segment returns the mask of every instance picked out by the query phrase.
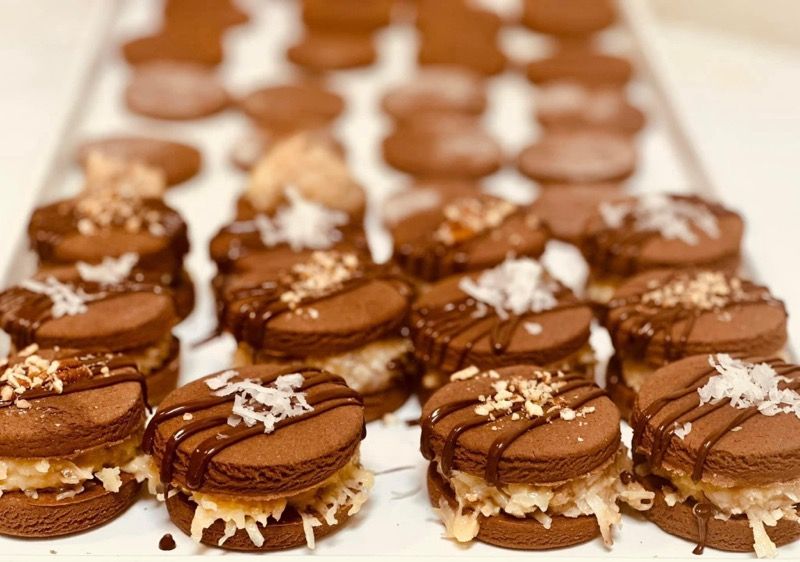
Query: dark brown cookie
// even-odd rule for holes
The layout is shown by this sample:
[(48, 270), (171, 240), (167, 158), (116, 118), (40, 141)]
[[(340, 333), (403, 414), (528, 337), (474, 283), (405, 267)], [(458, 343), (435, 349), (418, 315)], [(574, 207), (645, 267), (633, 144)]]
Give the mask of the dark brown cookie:
[(137, 66), (125, 91), (125, 103), (132, 112), (157, 119), (174, 120), (188, 120), (206, 117), (224, 110), (231, 102), (227, 92), (214, 72), (206, 67), (196, 64), (165, 61), (159, 61)]
[(555, 35), (585, 35), (599, 31), (613, 24), (616, 17), (614, 3), (610, 0), (525, 0), (523, 4), (522, 24), (537, 32)]
[(600, 203), (617, 199), (622, 195), (623, 189), (621, 185), (613, 183), (602, 183), (600, 184), (551, 184), (542, 189), (535, 201), (531, 205), (531, 210), (539, 216), (544, 223), (548, 226), (553, 237), (575, 245), (579, 245), (584, 228), (584, 224), (595, 211)]
[(334, 3), (327, 0), (302, 0), (302, 18), (306, 26), (318, 29), (348, 31), (371, 31), (389, 24), (395, 0), (373, 0), (366, 2), (359, 0), (340, 0)]
[(79, 147), (76, 156), (81, 165), (85, 166), (88, 154), (94, 152), (129, 161), (140, 162), (163, 171), (167, 185), (177, 185), (192, 178), (200, 171), (202, 164), (202, 156), (199, 150), (193, 146), (179, 142), (158, 138), (139, 136), (110, 136), (84, 142)]
[(528, 64), (526, 72), (529, 80), (537, 84), (542, 84), (559, 81), (574, 81), (590, 86), (621, 87), (629, 82), (634, 71), (629, 61), (615, 56), (596, 53), (581, 48), (563, 50), (551, 56), (534, 61)]
[(299, 42), (288, 48), (287, 53), (287, 59), (297, 65), (312, 72), (320, 72), (349, 69), (368, 66), (375, 62), (377, 54), (372, 34), (364, 33), (342, 32), (312, 29), (307, 29), (305, 34)]
[(298, 83), (260, 88), (248, 94), (237, 103), (245, 114), (259, 126), (268, 130), (285, 133), (293, 131), (324, 128), (331, 124), (344, 110), (344, 101), (339, 95), (316, 85), (304, 83)]
[(500, 146), (480, 125), (475, 119), (466, 116), (447, 114), (437, 115), (429, 114), (397, 125), (393, 132), (383, 140), (383, 157), (394, 168), (419, 177), (442, 179), (473, 179), (495, 173), (503, 163), (503, 154)]
[(579, 131), (583, 130), (602, 131), (624, 134), (634, 134), (641, 130), (646, 122), (643, 112), (628, 102), (623, 91), (615, 88), (589, 88), (573, 82), (555, 83), (542, 86), (537, 92), (536, 101), (536, 116), (543, 127), (549, 131)]
[(636, 164), (636, 153), (631, 140), (627, 137), (611, 133), (588, 131), (549, 133), (523, 150), (518, 157), (518, 168), (525, 175), (541, 183), (585, 183), (616, 182), (626, 179), (634, 172)]
[(424, 281), (433, 281), (458, 272), (480, 270), (495, 266), (510, 255), (538, 257), (543, 253), (549, 234), (537, 215), (528, 209), (487, 194), (467, 189), (461, 184), (453, 183), (429, 187), (417, 187), (390, 198), (386, 207), (392, 209), (393, 217), (389, 225), (394, 244), (394, 260), (407, 274)]

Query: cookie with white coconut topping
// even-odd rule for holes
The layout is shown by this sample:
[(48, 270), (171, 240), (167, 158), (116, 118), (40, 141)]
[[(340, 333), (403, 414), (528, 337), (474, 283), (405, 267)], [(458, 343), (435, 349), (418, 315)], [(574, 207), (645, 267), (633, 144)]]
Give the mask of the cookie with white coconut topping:
[(303, 365), (256, 365), (218, 373), (193, 382), (170, 393), (146, 428), (142, 447), (152, 455), (152, 479), (160, 481), (171, 520), (198, 542), (233, 550), (266, 551), (291, 548), (305, 544), (313, 548), (316, 540), (333, 532), (359, 511), (369, 494), (373, 477), (359, 462), (359, 444), (365, 434), (363, 406), (359, 394), (346, 386), (342, 378), (325, 371)]
[(367, 420), (371, 421), (398, 408), (405, 402), (418, 377), (418, 364), (414, 359), (410, 343), (402, 334), (413, 293), (410, 283), (390, 266), (373, 264), (366, 255), (348, 251), (330, 250), (311, 252), (274, 254), (269, 263), (259, 268), (228, 276), (220, 288), (220, 328), (233, 334), (239, 345), (236, 358), (236, 364), (275, 362), (293, 363), (299, 361), (329, 370), (343, 377), (350, 387), (364, 395)]
[(782, 353), (787, 339), (787, 312), (783, 303), (771, 295), (768, 288), (726, 272), (702, 269), (656, 270), (640, 274), (623, 283), (606, 306), (603, 322), (610, 334), (616, 352), (607, 370), (608, 391), (625, 416), (629, 416), (635, 394), (650, 375), (661, 366), (691, 355), (713, 352), (734, 352), (768, 356)]
[(21, 350), (34, 343), (44, 348), (65, 348), (89, 352), (124, 353), (145, 377), (151, 403), (156, 404), (175, 386), (179, 372), (179, 341), (171, 334), (171, 329), (178, 322), (171, 293), (161, 285), (125, 280), (113, 283), (78, 281), (61, 282), (53, 276), (42, 279), (29, 279), (0, 293), (0, 326), (11, 337), (12, 349)]
[(71, 350), (41, 350), (31, 345), (0, 364), (0, 533), (20, 537), (52, 537), (77, 533), (102, 525), (119, 515), (135, 501), (144, 474), (140, 443), (144, 425), (147, 396), (144, 376), (139, 373), (134, 362), (124, 356), (78, 352)]
[(755, 551), (760, 558), (776, 555), (776, 547), (800, 539), (797, 499), (800, 492), (800, 367), (776, 358), (733, 356), (721, 354), (695, 356), (670, 364), (655, 373), (644, 383), (635, 402), (632, 419), (634, 430), (633, 447), (636, 477), (656, 494), (653, 506), (646, 516), (667, 532), (697, 543), (695, 554), (707, 547), (730, 551)]
[(735, 272), (741, 263), (740, 248), (745, 223), (739, 214), (719, 204), (694, 195), (655, 193), (622, 198), (614, 201), (602, 202), (595, 213), (586, 221), (581, 238), (581, 250), (590, 267), (588, 294), (593, 301), (606, 303), (623, 280), (643, 271), (668, 268), (673, 269), (695, 267)]
[(647, 509), (654, 496), (631, 479), (629, 457), (620, 442), (619, 412), (598, 386), (580, 375), (547, 370), (530, 365), (515, 365), (484, 372), (475, 367), (453, 374), (452, 381), (437, 391), (424, 405), (421, 417), (421, 449), (424, 457), (431, 462), (428, 472), (428, 490), (432, 502), (445, 526), (446, 536), (462, 543), (477, 540), (508, 548), (537, 550), (564, 547), (582, 543), (601, 535), (609, 547), (613, 541), (613, 530), (622, 522), (618, 503), (626, 503), (637, 509)]
[(420, 392), (423, 399), (434, 389), (445, 383), (448, 373), (473, 365), (486, 369), (521, 363), (540, 364), (548, 368), (580, 373), (583, 377), (591, 378), (595, 360), (589, 341), (592, 312), (588, 304), (580, 300), (566, 287), (553, 278), (540, 263), (530, 258), (510, 258), (494, 268), (461, 276), (452, 276), (432, 285), (415, 303), (410, 320), (410, 328), (416, 356), (427, 367)]

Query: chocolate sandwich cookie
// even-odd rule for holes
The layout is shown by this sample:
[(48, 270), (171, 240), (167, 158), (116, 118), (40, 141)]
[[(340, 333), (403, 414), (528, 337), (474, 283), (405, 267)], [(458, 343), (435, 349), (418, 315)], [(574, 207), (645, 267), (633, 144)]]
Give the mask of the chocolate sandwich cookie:
[(408, 282), (389, 267), (374, 264), (363, 254), (330, 250), (322, 251), (275, 254), (261, 268), (229, 276), (221, 290), (220, 324), (223, 329), (233, 334), (239, 344), (235, 363), (244, 364), (277, 362), (290, 363), (301, 361), (306, 364), (326, 369), (344, 377), (349, 386), (363, 395), (367, 420), (374, 420), (398, 408), (405, 402), (418, 375), (418, 366), (413, 356), (410, 342), (401, 335), (413, 294)]
[(0, 533), (18, 537), (42, 538), (73, 534), (97, 527), (118, 516), (134, 502), (143, 479), (140, 443), (144, 426), (147, 395), (143, 377), (137, 370), (134, 362), (122, 356), (58, 350), (41, 350), (32, 345), (0, 363)]
[(373, 35), (370, 33), (323, 30), (316, 29), (307, 29), (301, 40), (287, 49), (287, 60), (311, 72), (320, 72), (349, 69), (368, 66), (375, 62), (377, 55)]
[(239, 108), (259, 127), (275, 133), (284, 134), (291, 132), (327, 128), (345, 110), (344, 101), (339, 95), (316, 84), (308, 83), (298, 83), (264, 87), (251, 92), (238, 101)]
[(152, 455), (152, 462), (165, 489), (167, 508), (172, 522), (199, 543), (240, 551), (268, 551), (286, 549), (306, 544), (313, 549), (316, 541), (338, 529), (357, 512), (368, 498), (374, 475), (362, 467), (359, 460), (360, 440), (365, 436), (363, 404), (359, 394), (346, 386), (342, 378), (319, 369), (298, 365), (285, 366), (259, 365), (221, 372), (193, 382), (170, 393), (148, 425), (142, 447)]
[(547, 134), (523, 150), (518, 157), (517, 164), (521, 173), (542, 184), (555, 183), (585, 183), (618, 182), (626, 179), (633, 174), (636, 164), (636, 152), (630, 138), (623, 135), (600, 131), (579, 131), (570, 132), (562, 131)]
[(607, 373), (609, 392), (627, 418), (630, 412), (635, 394), (657, 368), (690, 355), (715, 352), (733, 352), (767, 356), (781, 353), (787, 339), (787, 314), (784, 304), (772, 296), (767, 288), (726, 272), (701, 269), (657, 270), (642, 273), (623, 283), (606, 306), (604, 324), (611, 336), (616, 351)]
[(194, 177), (200, 170), (202, 166), (202, 155), (196, 147), (183, 143), (165, 139), (141, 136), (126, 135), (103, 137), (84, 142), (79, 146), (76, 156), (79, 163), (86, 169), (89, 154), (95, 153), (129, 162), (137, 162), (163, 171), (167, 186), (180, 184)]
[[(247, 172), (252, 170), (265, 155), (274, 147), (291, 135), (284, 134), (259, 127), (255, 127), (241, 135), (230, 148), (230, 160), (239, 170)], [(327, 143), (344, 158), (346, 149), (330, 129), (312, 129), (304, 132), (313, 136), (323, 142)]]
[(423, 407), (421, 418), (421, 451), (430, 463), (427, 482), (430, 499), (445, 527), (447, 537), (462, 543), (476, 540), (507, 548), (533, 550), (560, 548), (583, 543), (601, 535), (606, 545), (612, 545), (614, 529), (621, 523), (620, 501), (640, 511), (648, 508), (654, 495), (630, 479), (630, 461), (620, 441), (619, 412), (602, 390), (582, 376), (525, 365), (515, 365), (485, 372), (473, 367), (453, 374), (452, 381), (437, 391)]
[(586, 221), (582, 235), (581, 250), (590, 267), (589, 281), (587, 293), (592, 300), (601, 303), (607, 302), (622, 280), (641, 272), (654, 269), (695, 267), (735, 272), (740, 265), (740, 246), (745, 224), (741, 216), (719, 204), (691, 195), (656, 193), (601, 203), (595, 213)]
[(174, 120), (188, 120), (206, 117), (224, 110), (230, 104), (230, 98), (214, 71), (198, 64), (169, 61), (157, 61), (137, 66), (125, 91), (125, 102), (130, 111), (145, 116), (157, 119)]
[(327, 0), (302, 0), (302, 19), (305, 25), (311, 28), (319, 29), (358, 32), (371, 31), (384, 27), (390, 23), (392, 9), (396, 0), (371, 0), (367, 2), (360, 0), (340, 0), (334, 3)]
[(27, 227), (31, 246), (38, 256), (40, 265), (44, 267), (70, 265), (80, 261), (98, 265), (106, 257), (118, 258), (124, 254), (134, 253), (138, 256), (137, 267), (178, 277), (182, 269), (183, 259), (189, 249), (187, 226), (179, 214), (160, 199), (142, 197), (117, 190), (98, 190), (75, 198), (58, 201), (35, 210)]
[(630, 62), (622, 58), (611, 55), (596, 53), (584, 48), (567, 48), (547, 57), (530, 62), (527, 67), (526, 72), (529, 80), (537, 84), (544, 84), (553, 82), (574, 81), (590, 87), (622, 87), (631, 80), (633, 73), (633, 68)]
[(478, 120), (468, 116), (453, 114), (423, 114), (416, 118), (396, 124), (394, 130), (384, 139), (382, 148), (385, 161), (394, 168), (418, 177), (441, 179), (475, 179), (497, 172), (504, 160), (502, 149), (497, 141), (483, 129)]
[(170, 292), (158, 285), (125, 281), (111, 284), (92, 282), (62, 282), (51, 276), (43, 280), (29, 279), (0, 293), (0, 327), (10, 335), (13, 349), (20, 351), (33, 344), (46, 348), (61, 348), (104, 353), (124, 353), (145, 377), (151, 403), (158, 403), (175, 385), (179, 371), (179, 341), (171, 333), (171, 329), (178, 322)]
[(776, 556), (776, 547), (800, 539), (797, 498), (800, 493), (800, 367), (777, 359), (712, 354), (689, 357), (662, 368), (645, 381), (635, 402), (632, 421), (634, 429), (633, 447), (636, 478), (655, 493), (653, 508), (645, 515), (667, 532), (697, 543), (694, 554), (701, 554), (706, 547), (729, 551), (755, 551), (760, 558)]
[(590, 306), (580, 300), (567, 288), (551, 277), (540, 263), (530, 258), (509, 258), (498, 266), (480, 273), (449, 277), (433, 285), (415, 302), (410, 319), (411, 338), (416, 356), (427, 368), (419, 391), (422, 399), (445, 382), (449, 373), (471, 365), (488, 369), (520, 363), (530, 363), (581, 374), (591, 380), (595, 362), (594, 353), (589, 343), (592, 314)]
[(536, 213), (547, 226), (553, 238), (579, 246), (585, 223), (602, 202), (615, 200), (621, 197), (624, 191), (622, 185), (615, 183), (600, 183), (598, 184), (550, 184), (540, 191), (536, 199), (531, 205), (532, 212)]
[(541, 221), (530, 209), (479, 191), (466, 189), (462, 184), (451, 183), (410, 189), (390, 198), (386, 206), (392, 213), (388, 226), (394, 242), (393, 259), (407, 274), (421, 282), (431, 282), (456, 273), (485, 269), (499, 264), (509, 255), (537, 257), (543, 253), (550, 233)]
[(415, 118), (424, 113), (451, 113), (478, 116), (485, 110), (487, 102), (485, 84), (480, 74), (461, 67), (433, 65), (421, 68), (412, 79), (389, 90), (381, 100), (382, 109), (397, 121), (404, 121)]
[(535, 100), (537, 120), (547, 131), (579, 131), (583, 130), (602, 131), (632, 135), (641, 130), (646, 122), (643, 112), (628, 102), (623, 90), (615, 88), (590, 88), (575, 82), (554, 82), (538, 88)]
[(554, 35), (581, 36), (597, 32), (613, 24), (616, 16), (613, 0), (525, 0), (523, 4), (522, 23), (527, 27), (537, 32)]

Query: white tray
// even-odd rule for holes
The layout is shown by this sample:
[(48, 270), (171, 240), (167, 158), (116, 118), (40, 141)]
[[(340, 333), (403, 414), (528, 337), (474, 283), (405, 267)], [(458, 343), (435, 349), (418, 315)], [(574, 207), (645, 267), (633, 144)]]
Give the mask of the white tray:
[[(47, 158), (48, 164), (36, 185), (26, 186), (37, 193), (19, 202), (11, 222), (21, 230), (34, 204), (75, 194), (81, 177), (69, 158), (78, 139), (117, 132), (148, 132), (183, 139), (203, 147), (205, 171), (190, 183), (168, 193), (167, 201), (181, 211), (190, 224), (192, 251), (186, 263), (198, 286), (198, 302), (194, 314), (176, 330), (185, 343), (209, 332), (215, 321), (208, 283), (214, 271), (207, 254), (208, 239), (232, 216), (234, 199), (245, 178), (228, 163), (228, 148), (246, 128), (246, 118), (232, 111), (214, 118), (186, 123), (159, 122), (138, 117), (126, 111), (121, 96), (129, 70), (117, 54), (120, 41), (149, 29), (157, 17), (156, 0), (122, 2), (90, 2), (85, 4), (88, 34), (95, 39), (94, 48), (83, 53), (84, 66), (74, 72), (78, 84), (64, 90), (73, 111), (65, 110), (59, 122), (64, 132)], [(314, 555), (333, 559), (360, 556), (390, 556), (398, 559), (514, 557), (531, 557), (531, 553), (502, 550), (478, 543), (465, 548), (441, 538), (442, 527), (431, 510), (423, 484), (426, 465), (418, 451), (418, 430), (401, 422), (418, 416), (419, 408), (412, 399), (396, 414), (397, 424), (372, 423), (362, 447), (363, 464), (377, 472), (403, 467), (407, 469), (378, 475), (372, 497), (358, 516), (339, 532), (319, 542)], [(621, 27), (604, 34), (607, 49), (640, 56), (642, 73), (631, 93), (647, 110), (650, 124), (640, 138), (641, 164), (630, 185), (634, 191), (690, 191), (693, 185), (711, 194), (711, 186), (690, 143), (682, 131), (658, 57), (648, 48), (649, 18), (641, 0), (623, 0), (627, 30)], [(404, 184), (405, 178), (384, 165), (377, 148), (389, 125), (376, 103), (384, 88), (413, 74), (415, 43), (412, 27), (394, 26), (380, 35), (380, 63), (369, 69), (335, 74), (331, 85), (347, 97), (347, 110), (337, 129), (347, 146), (353, 171), (369, 190), (373, 211), (385, 195)], [(198, 555), (222, 555), (223, 551), (195, 544), (171, 524), (162, 505), (144, 496), (132, 509), (102, 528), (73, 537), (34, 541), (0, 538), (2, 559), (56, 554), (70, 558), (80, 556), (178, 559)], [(293, 73), (284, 60), (284, 48), (299, 32), (294, 4), (283, 0), (254, 0), (242, 3), (254, 17), (252, 22), (231, 32), (223, 74), (232, 91), (240, 93), (262, 83), (286, 81)], [(598, 540), (566, 550), (534, 554), (538, 559), (575, 558), (649, 558), (694, 560), (691, 543), (674, 538), (644, 520), (627, 517), (611, 552)], [(491, 81), (492, 104), (486, 124), (513, 155), (537, 134), (532, 112), (532, 90), (523, 75), (507, 73)], [(184, 346), (181, 383), (229, 366), (235, 342), (226, 337), (194, 351)], [(3, 267), (6, 284), (30, 275), (34, 263), (21, 234)], [(550, 264), (574, 280), (584, 274), (583, 265), (575, 250), (558, 243), (548, 257)], [(491, 188), (529, 198), (536, 191), (510, 167), (489, 179)], [(543, 45), (521, 30), (509, 30), (504, 40), (509, 50), (531, 58)], [(368, 219), (376, 256), (386, 258), (389, 246), (372, 213)], [(168, 554), (158, 550), (158, 541), (165, 532), (173, 533), (178, 547)], [(304, 557), (312, 553), (303, 548), (269, 556)], [(703, 559), (751, 557), (707, 551)], [(800, 556), (800, 545), (781, 549), (783, 557)], [(92, 52), (100, 54), (95, 66), (92, 62)]]

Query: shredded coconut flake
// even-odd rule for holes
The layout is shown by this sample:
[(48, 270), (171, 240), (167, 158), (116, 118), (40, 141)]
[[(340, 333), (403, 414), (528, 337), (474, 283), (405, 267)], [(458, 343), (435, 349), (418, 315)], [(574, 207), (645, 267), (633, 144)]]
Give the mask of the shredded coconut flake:
[(93, 265), (83, 262), (77, 262), (76, 266), (80, 276), (84, 281), (93, 282), (104, 284), (116, 284), (121, 282), (129, 277), (133, 268), (137, 263), (139, 259), (138, 253), (126, 253), (116, 258), (110, 257), (105, 257), (100, 264)]
[(691, 432), (692, 428), (692, 422), (686, 422), (680, 426), (675, 429), (673, 433), (675, 436), (681, 440), (684, 440), (687, 435)]
[(456, 372), (451, 375), (450, 380), (453, 381), (466, 380), (472, 378), (480, 373), (480, 369), (476, 366), (471, 366)]
[(527, 322), (523, 324), (527, 333), (534, 336), (539, 335), (543, 332), (543, 328), (541, 324), (534, 322)]
[(83, 290), (74, 288), (70, 285), (61, 282), (49, 275), (44, 281), (31, 279), (23, 281), (20, 285), (23, 288), (34, 293), (46, 295), (52, 302), (51, 314), (55, 318), (78, 315), (86, 313), (87, 309), (86, 303), (96, 299), (96, 296), (86, 294)]

